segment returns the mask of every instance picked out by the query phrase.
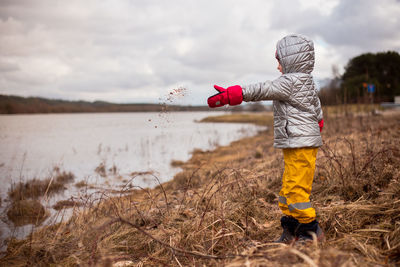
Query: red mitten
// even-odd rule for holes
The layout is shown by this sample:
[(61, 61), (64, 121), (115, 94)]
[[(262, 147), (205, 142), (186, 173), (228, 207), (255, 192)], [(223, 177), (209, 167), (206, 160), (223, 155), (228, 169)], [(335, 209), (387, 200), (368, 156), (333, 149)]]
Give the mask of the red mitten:
[(239, 105), (243, 101), (242, 88), (238, 85), (233, 86), (229, 87), (226, 89), (222, 87), (215, 85), (214, 84), (214, 88), (220, 93), (218, 93), (208, 98), (208, 106), (212, 108), (219, 107), (223, 106), (227, 104), (232, 105)]
[(229, 104), (228, 94), (227, 89), (225, 89), (216, 85), (214, 85), (214, 87), (219, 93), (216, 94), (208, 98), (208, 101), (207, 101), (210, 108), (220, 107), (225, 105), (228, 104)]
[(320, 131), (321, 133), (324, 125), (324, 120), (323, 119), (318, 123), (319, 125)]

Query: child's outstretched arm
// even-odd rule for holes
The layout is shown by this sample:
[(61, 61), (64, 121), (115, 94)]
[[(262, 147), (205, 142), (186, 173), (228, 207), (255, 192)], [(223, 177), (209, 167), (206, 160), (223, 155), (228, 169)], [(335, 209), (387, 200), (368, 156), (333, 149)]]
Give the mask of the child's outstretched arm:
[(218, 93), (208, 98), (208, 104), (210, 108), (220, 107), (228, 104), (231, 105), (239, 105), (243, 101), (249, 102), (250, 101), (273, 100), (280, 100), (284, 101), (289, 99), (291, 89), (290, 84), (290, 80), (283, 75), (273, 81), (269, 81), (243, 86), (236, 85), (231, 87), (225, 88), (215, 85), (214, 84), (214, 88), (220, 93)]
[(259, 83), (248, 85), (242, 87), (243, 95), (243, 100), (247, 102), (251, 101), (272, 100), (277, 100), (286, 101), (290, 98), (291, 92), (291, 87), (292, 83), (290, 79), (284, 75), (283, 75), (278, 78), (272, 81), (267, 81)]

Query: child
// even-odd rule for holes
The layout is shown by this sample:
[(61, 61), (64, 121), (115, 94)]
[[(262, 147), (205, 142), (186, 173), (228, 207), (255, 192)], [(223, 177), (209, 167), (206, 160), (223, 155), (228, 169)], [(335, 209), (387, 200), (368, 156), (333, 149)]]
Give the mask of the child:
[(321, 133), (323, 125), (323, 117), (320, 103), (311, 72), (313, 71), (315, 58), (313, 42), (305, 36), (294, 34), (289, 35), (278, 41), (275, 55), (278, 62), (278, 70), (283, 74), (275, 80), (243, 86), (235, 85), (225, 89), (216, 85), (214, 87), (219, 93), (208, 98), (208, 104), (210, 108), (219, 107), (227, 104), (232, 105), (237, 105), (244, 101), (250, 101), (273, 100), (274, 122), (274, 147), (283, 149), (284, 162), (285, 166), (282, 181), (282, 187), (279, 193), (279, 206), (284, 215), (281, 219), (281, 225), (284, 231), (277, 242), (289, 243), (295, 240), (312, 240), (314, 234), (318, 240), (323, 240), (323, 233), (316, 220), (315, 210), (311, 206), (309, 197), (311, 192), (314, 174), (317, 151), (322, 144)]

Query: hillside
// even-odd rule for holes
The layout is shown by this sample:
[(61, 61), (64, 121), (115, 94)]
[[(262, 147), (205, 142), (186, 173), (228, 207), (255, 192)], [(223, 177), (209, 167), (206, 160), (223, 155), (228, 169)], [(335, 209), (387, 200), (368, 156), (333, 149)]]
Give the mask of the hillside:
[(75, 101), (57, 100), (35, 97), (30, 97), (26, 98), (17, 96), (0, 95), (0, 114), (18, 114), (41, 113), (67, 113), (90, 112), (159, 112), (168, 110), (169, 111), (207, 111), (210, 109), (206, 106), (189, 106), (167, 105), (166, 103), (154, 104), (118, 104), (101, 101), (90, 102), (84, 101)]

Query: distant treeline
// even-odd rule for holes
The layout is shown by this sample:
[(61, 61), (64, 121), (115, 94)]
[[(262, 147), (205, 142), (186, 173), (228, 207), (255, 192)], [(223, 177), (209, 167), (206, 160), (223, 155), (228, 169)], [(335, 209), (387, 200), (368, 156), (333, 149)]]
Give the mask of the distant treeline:
[(322, 88), (319, 93), (321, 101), (323, 105), (329, 105), (355, 103), (370, 103), (393, 102), (395, 97), (400, 95), (400, 54), (395, 51), (387, 51), (389, 52), (368, 53), (362, 54), (350, 59), (345, 68), (345, 72), (341, 76), (337, 66), (333, 66), (333, 77), (327, 85)]
[(69, 113), (104, 112), (151, 112), (174, 111), (206, 111), (211, 110), (206, 106), (184, 106), (160, 104), (118, 104), (101, 101), (90, 102), (86, 101), (75, 101), (57, 100), (35, 97), (28, 97), (28, 98), (16, 96), (0, 95), (0, 114), (17, 114), (40, 113)]

